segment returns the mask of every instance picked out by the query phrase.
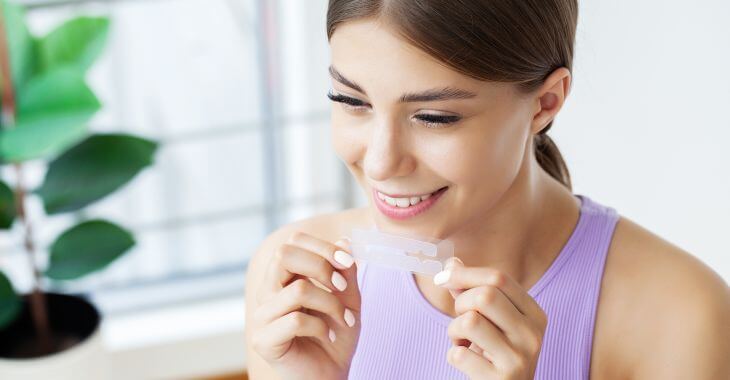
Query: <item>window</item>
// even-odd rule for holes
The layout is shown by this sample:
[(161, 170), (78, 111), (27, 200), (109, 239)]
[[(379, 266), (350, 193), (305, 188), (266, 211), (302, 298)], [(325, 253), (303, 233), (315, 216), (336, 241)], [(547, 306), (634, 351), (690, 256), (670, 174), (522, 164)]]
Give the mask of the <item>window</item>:
[[(204, 0), (148, 1), (26, 1), (30, 26), (34, 34), (43, 34), (58, 23), (77, 14), (105, 15), (111, 18), (111, 28), (105, 52), (90, 71), (87, 79), (104, 106), (91, 122), (92, 132), (125, 131), (160, 141), (155, 163), (122, 189), (79, 213), (46, 218), (37, 199), (31, 202), (29, 211), (43, 267), (46, 261), (45, 249), (61, 231), (80, 218), (101, 217), (110, 219), (133, 231), (138, 244), (106, 269), (76, 281), (45, 284), (47, 290), (89, 293), (105, 313), (118, 313), (195, 299), (243, 293), (245, 269), (249, 258), (262, 239), (277, 226), (296, 219), (353, 206), (357, 201), (352, 178), (332, 150), (329, 135), (329, 103), (325, 96), (330, 83), (327, 71), (329, 54), (324, 30), (327, 1)], [(31, 275), (21, 244), (21, 233), (18, 223), (10, 233), (0, 233), (0, 262), (20, 292), (30, 291)], [(46, 166), (41, 161), (25, 164), (26, 182), (31, 188), (40, 183)], [(2, 177), (13, 183), (13, 173), (5, 167)]]

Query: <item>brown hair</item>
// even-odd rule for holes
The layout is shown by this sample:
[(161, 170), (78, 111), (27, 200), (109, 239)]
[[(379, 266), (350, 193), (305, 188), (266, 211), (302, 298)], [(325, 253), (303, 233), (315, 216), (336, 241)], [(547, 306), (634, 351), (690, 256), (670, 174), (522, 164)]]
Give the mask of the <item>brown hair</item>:
[[(430, 0), (329, 0), (326, 22), (328, 41), (338, 25), (349, 20), (367, 18), (375, 18), (395, 27), (403, 38), (453, 69), (479, 80), (516, 83), (519, 89), (527, 93), (537, 89), (556, 68), (565, 67), (572, 72), (573, 51), (578, 10), (577, 0), (464, 0), (458, 1)], [(546, 133), (552, 125), (552, 121), (534, 138), (534, 152), (539, 165), (554, 178), (572, 190), (571, 179), (566, 165), (556, 145)]]

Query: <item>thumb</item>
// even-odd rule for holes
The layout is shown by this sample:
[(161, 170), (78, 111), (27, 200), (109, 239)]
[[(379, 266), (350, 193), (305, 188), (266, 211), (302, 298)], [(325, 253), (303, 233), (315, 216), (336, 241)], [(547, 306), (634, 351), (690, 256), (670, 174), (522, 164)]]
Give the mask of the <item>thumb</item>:
[[(464, 266), (463, 262), (457, 257), (455, 256), (450, 258), (446, 261), (446, 262), (444, 266), (444, 271), (454, 269), (452, 268), (460, 266), (462, 267)], [(464, 291), (459, 289), (455, 290), (450, 289), (449, 292), (452, 296), (454, 299)]]

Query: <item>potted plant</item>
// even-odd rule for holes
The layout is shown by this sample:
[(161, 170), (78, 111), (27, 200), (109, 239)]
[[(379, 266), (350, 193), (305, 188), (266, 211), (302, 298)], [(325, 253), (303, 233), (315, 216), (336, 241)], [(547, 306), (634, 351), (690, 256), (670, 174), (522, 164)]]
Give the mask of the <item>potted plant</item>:
[[(126, 134), (91, 134), (86, 123), (102, 106), (85, 81), (85, 73), (103, 49), (109, 26), (108, 18), (78, 17), (64, 23), (42, 37), (33, 36), (26, 27), (23, 7), (0, 0), (0, 83), (2, 114), (0, 121), (0, 167), (14, 173), (14, 181), (5, 182), (0, 177), (0, 233), (16, 233), (21, 236), (24, 249), (32, 268), (34, 281), (31, 293), (18, 295), (2, 265), (2, 252), (0, 252), (0, 379), (24, 378), (54, 379), (105, 378), (104, 353), (100, 337), (101, 315), (85, 294), (64, 294), (44, 291), (45, 282), (73, 280), (101, 270), (127, 252), (136, 242), (131, 233), (113, 222), (102, 219), (83, 220), (61, 233), (46, 250), (38, 245), (33, 235), (34, 226), (27, 212), (29, 198), (39, 198), (47, 215), (51, 216), (78, 211), (120, 189), (152, 162), (157, 148), (156, 142)], [(24, 182), (24, 163), (32, 160), (48, 163), (42, 185), (35, 189), (26, 189)], [(40, 269), (36, 255), (48, 253), (48, 267)]]

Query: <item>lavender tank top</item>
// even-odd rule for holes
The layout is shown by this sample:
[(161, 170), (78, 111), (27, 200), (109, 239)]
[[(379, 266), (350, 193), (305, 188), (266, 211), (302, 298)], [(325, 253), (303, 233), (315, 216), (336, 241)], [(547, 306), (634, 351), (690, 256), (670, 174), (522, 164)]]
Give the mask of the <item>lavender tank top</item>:
[[(450, 365), (445, 358), (451, 343), (446, 329), (452, 318), (431, 305), (420, 292), (411, 273), (368, 264), (358, 266), (359, 275), (358, 280), (362, 294), (361, 333), (350, 369), (349, 379), (467, 379), (465, 375)], [(596, 309), (606, 256), (619, 216), (614, 208), (604, 206), (583, 195), (575, 194), (581, 201), (579, 220), (567, 242), (544, 274), (528, 292), (540, 305), (548, 316), (548, 323), (534, 379), (558, 380), (588, 379)]]

